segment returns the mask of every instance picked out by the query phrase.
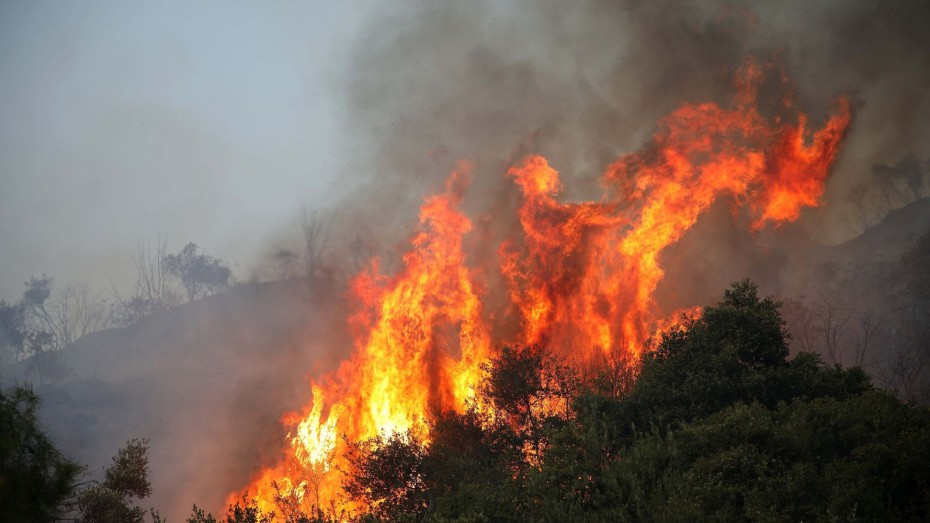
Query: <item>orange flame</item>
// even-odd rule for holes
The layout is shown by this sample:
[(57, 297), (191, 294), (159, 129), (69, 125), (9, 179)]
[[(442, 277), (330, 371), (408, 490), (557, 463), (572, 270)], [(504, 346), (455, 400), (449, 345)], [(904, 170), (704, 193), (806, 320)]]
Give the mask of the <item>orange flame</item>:
[(761, 77), (758, 67), (750, 63), (738, 74), (734, 109), (725, 109), (714, 104), (684, 105), (663, 120), (648, 149), (622, 157), (609, 167), (602, 178), (607, 192), (599, 203), (559, 204), (554, 199), (562, 187), (557, 174), (542, 157), (532, 156), (510, 172), (525, 196), (519, 215), (524, 234), (520, 250), (508, 241), (501, 248), (502, 271), (510, 283), (511, 298), (523, 321), (523, 344), (544, 344), (558, 350), (586, 351), (598, 346), (608, 357), (636, 360), (646, 337), (655, 330), (662, 317), (651, 298), (664, 273), (658, 262), (663, 249), (680, 239), (719, 196), (730, 195), (738, 203), (748, 202), (756, 217), (751, 228), (797, 219), (802, 206), (818, 206), (826, 178), (850, 122), (849, 102), (840, 98), (837, 112), (814, 137), (810, 145), (805, 145), (806, 117), (800, 114), (797, 126), (768, 124), (756, 107), (756, 85)]
[[(344, 435), (351, 441), (410, 430), (425, 433), (425, 417), (431, 409), (462, 410), (467, 400), (475, 395), (472, 386), (479, 382), (480, 365), (490, 355), (490, 341), (481, 314), (483, 309), (465, 262), (461, 239), (471, 228), (471, 221), (456, 209), (466, 185), (465, 169), (450, 176), (444, 194), (428, 198), (421, 209), (419, 231), (410, 242), (414, 248), (403, 257), (404, 270), (390, 279), (379, 275), (375, 263), (370, 271), (355, 277), (350, 289), (359, 302), (359, 311), (350, 321), (364, 333), (357, 340), (355, 353), (326, 385), (314, 385), (312, 402), (291, 439), (293, 456), (274, 469), (266, 470), (248, 491), (255, 494), (262, 509), (273, 509), (276, 494), (294, 495), (307, 508), (326, 505), (340, 497), (340, 477), (330, 472), (335, 465), (345, 467), (345, 443), (337, 435)], [(308, 484), (301, 470), (311, 470), (315, 476), (314, 496), (307, 496)], [(329, 405), (327, 417), (322, 416), (324, 403)], [(278, 492), (271, 483), (277, 477)]]
[[(766, 118), (757, 107), (756, 91), (763, 74), (759, 67), (749, 62), (736, 76), (736, 93), (729, 109), (713, 103), (682, 106), (662, 120), (647, 149), (618, 158), (603, 174), (604, 195), (598, 202), (560, 203), (557, 199), (562, 187), (558, 174), (542, 156), (530, 156), (508, 172), (524, 197), (518, 213), (523, 234), (504, 240), (498, 250), (501, 274), (507, 284), (511, 317), (520, 321), (520, 339), (505, 341), (588, 357), (605, 355), (610, 361), (634, 364), (649, 334), (669, 327), (676, 314), (658, 310), (652, 296), (664, 275), (659, 259), (665, 248), (679, 240), (717, 199), (728, 197), (755, 229), (797, 219), (802, 208), (820, 205), (825, 183), (851, 120), (849, 102), (840, 98), (825, 127), (810, 134), (805, 114), (795, 115), (793, 126), (784, 115)], [(349, 322), (357, 331), (355, 352), (334, 375), (313, 386), (313, 399), (302, 414), (290, 416), (292, 430), (289, 451), (276, 467), (264, 470), (248, 489), (265, 509), (273, 508), (275, 493), (291, 497), (306, 507), (335, 504), (351, 508), (340, 496), (341, 474), (333, 469), (346, 467), (344, 434), (350, 441), (410, 430), (425, 434), (425, 418), (437, 410), (463, 410), (481, 376), (480, 364), (491, 355), (493, 323), (508, 314), (486, 314), (474, 273), (468, 267), (462, 241), (472, 222), (457, 209), (466, 187), (466, 167), (451, 175), (444, 193), (427, 198), (421, 209), (419, 226), (398, 275), (380, 276), (377, 263), (351, 281), (351, 291), (359, 306)], [(792, 110), (788, 100), (781, 109)]]

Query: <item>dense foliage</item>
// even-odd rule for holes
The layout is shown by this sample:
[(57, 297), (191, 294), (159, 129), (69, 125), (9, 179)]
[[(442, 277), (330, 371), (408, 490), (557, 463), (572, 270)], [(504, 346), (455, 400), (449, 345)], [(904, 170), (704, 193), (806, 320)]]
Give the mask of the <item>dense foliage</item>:
[(37, 523), (55, 521), (74, 489), (73, 485), (82, 470), (80, 466), (63, 456), (39, 427), (36, 416), (39, 400), (31, 390), (22, 388), (0, 391), (0, 521), (12, 523)]
[[(88, 523), (143, 523), (146, 512), (141, 508), (134, 505), (132, 501), (147, 498), (151, 493), (151, 486), (148, 476), (148, 440), (132, 439), (113, 458), (113, 463), (105, 472), (103, 482), (95, 482), (80, 491), (77, 496), (78, 520)], [(153, 510), (153, 518), (157, 523), (160, 519)]]
[(435, 416), (427, 439), (405, 434), (357, 443), (346, 483), (347, 494), (372, 508), (362, 519), (393, 521), (734, 521), (926, 520), (930, 515), (930, 411), (902, 403), (891, 394), (873, 387), (862, 369), (825, 366), (816, 354), (802, 353), (790, 358), (778, 302), (758, 297), (756, 285), (743, 280), (725, 292), (723, 300), (654, 341), (634, 380), (621, 369), (603, 368), (595, 374), (576, 372), (541, 357), (539, 350), (505, 348), (489, 365), (482, 400), (497, 407), (495, 416), (476, 408), (463, 414), (447, 413)]

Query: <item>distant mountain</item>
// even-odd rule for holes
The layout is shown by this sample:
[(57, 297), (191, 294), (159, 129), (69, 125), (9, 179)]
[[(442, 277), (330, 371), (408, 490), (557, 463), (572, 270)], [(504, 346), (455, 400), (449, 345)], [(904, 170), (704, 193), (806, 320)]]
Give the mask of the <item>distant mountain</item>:
[(146, 317), (130, 327), (94, 333), (61, 350), (58, 357), (68, 376), (56, 383), (41, 383), (36, 375), (25, 376), (28, 361), (3, 371), (2, 386), (30, 381), (43, 400), (40, 416), (45, 427), (63, 450), (98, 475), (115, 451), (132, 437), (150, 438), (153, 497), (144, 504), (158, 508), (171, 521), (184, 521), (194, 503), (213, 509), (221, 507), (227, 493), (245, 484), (260, 466), (260, 456), (274, 459), (272, 452), (255, 452), (262, 447), (278, 449), (284, 435), (278, 421), (283, 413), (303, 406), (309, 398), (308, 374), (333, 369), (352, 345), (345, 331), (344, 300), (336, 285), (302, 280), (249, 285)]

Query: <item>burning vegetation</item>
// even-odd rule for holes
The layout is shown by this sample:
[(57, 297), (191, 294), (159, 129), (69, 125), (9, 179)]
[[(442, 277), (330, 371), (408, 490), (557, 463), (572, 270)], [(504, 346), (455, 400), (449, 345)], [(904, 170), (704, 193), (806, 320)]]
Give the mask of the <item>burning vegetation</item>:
[[(243, 489), (262, 509), (273, 510), (283, 502), (312, 511), (325, 508), (351, 512), (377, 509), (381, 501), (370, 495), (345, 497), (346, 472), (358, 468), (352, 457), (361, 442), (376, 440), (388, 445), (430, 440), (431, 424), (445, 416), (479, 416), (483, 421), (505, 417), (504, 406), (479, 393), (489, 359), (500, 357), (499, 346), (536, 347), (540, 354), (590, 368), (621, 369), (629, 376), (637, 374), (649, 336), (669, 327), (686, 311), (692, 319), (700, 315), (700, 309), (660, 310), (653, 296), (664, 276), (660, 257), (666, 248), (681, 239), (711, 205), (722, 198), (731, 203), (735, 220), (755, 231), (797, 219), (803, 208), (819, 205), (824, 186), (851, 121), (850, 104), (845, 98), (836, 99), (832, 114), (819, 129), (809, 129), (806, 115), (796, 109), (787, 81), (779, 77), (783, 94), (775, 106), (762, 110), (758, 95), (760, 84), (772, 75), (772, 68), (749, 61), (734, 76), (734, 93), (728, 105), (709, 103), (683, 105), (659, 122), (658, 129), (646, 149), (618, 158), (601, 176), (603, 195), (596, 201), (573, 203), (558, 201), (563, 186), (557, 171), (541, 156), (531, 154), (507, 173), (523, 196), (518, 213), (520, 232), (499, 241), (497, 268), (470, 258), (462, 240), (473, 228), (472, 221), (458, 208), (468, 186), (468, 165), (450, 175), (444, 192), (427, 198), (421, 208), (418, 229), (396, 275), (381, 275), (377, 260), (350, 283), (355, 310), (349, 321), (355, 336), (355, 350), (336, 372), (312, 384), (312, 401), (303, 411), (283, 417), (291, 432), (282, 458)], [(487, 300), (489, 275), (494, 270), (507, 289), (506, 300)], [(524, 409), (537, 415), (554, 407), (545, 403)]]
[[(930, 161), (925, 150), (930, 58), (918, 2), (868, 8), (837, 2), (789, 8), (762, 2), (751, 12), (724, 2), (594, 2), (567, 14), (561, 1), (510, 7), (496, 2), (423, 7), (410, 21), (391, 8), (375, 14), (348, 67), (345, 98), (356, 163), (344, 168), (371, 175), (377, 191), (344, 189), (334, 219), (305, 210), (301, 219), (303, 253), (284, 237), (269, 240), (275, 267), (254, 267), (250, 283), (237, 282), (233, 269), (192, 243), (171, 255), (164, 240), (139, 246), (135, 295), (108, 299), (77, 287), (52, 300), (50, 277), (32, 278), (19, 303), (0, 302), (0, 346), (24, 377), (36, 376), (62, 454), (39, 429), (38, 396), (18, 385), (0, 392), (0, 455), (0, 521), (164, 521), (140, 507), (148, 497), (174, 521), (188, 514), (192, 501), (229, 510), (218, 518), (196, 506), (186, 523), (637, 521), (743, 521), (930, 520)], [(130, 431), (132, 437), (97, 482), (66, 454), (104, 448)], [(833, 246), (846, 225), (859, 237)], [(884, 71), (891, 54), (901, 61)]]

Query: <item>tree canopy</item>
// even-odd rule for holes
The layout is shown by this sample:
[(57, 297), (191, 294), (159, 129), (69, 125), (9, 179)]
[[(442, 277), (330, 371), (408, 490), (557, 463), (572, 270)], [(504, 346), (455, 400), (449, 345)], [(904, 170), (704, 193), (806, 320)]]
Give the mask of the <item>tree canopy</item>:
[[(540, 359), (537, 351), (505, 349), (489, 364), (483, 396), (505, 416), (492, 416), (478, 410), (436, 416), (425, 444), (412, 435), (377, 438), (359, 445), (347, 478), (347, 494), (373, 508), (367, 517), (382, 521), (734, 521), (926, 520), (930, 515), (930, 414), (925, 408), (902, 403), (890, 393), (873, 387), (862, 369), (826, 366), (816, 354), (802, 353), (789, 360), (785, 329), (776, 300), (760, 298), (755, 283), (741, 280), (726, 291), (720, 301), (652, 342), (631, 385), (625, 373), (606, 376), (585, 377), (553, 362)], [(543, 393), (567, 399), (567, 410), (531, 408)], [(546, 388), (538, 376), (573, 376), (573, 386)]]
[(63, 455), (53, 444), (39, 426), (37, 418), (39, 399), (30, 389), (18, 387), (8, 390), (0, 390), (0, 521), (12, 523), (36, 523), (56, 521), (74, 490), (74, 484), (84, 468)]
[[(132, 501), (144, 499), (152, 492), (148, 476), (148, 440), (132, 439), (113, 456), (113, 464), (105, 471), (103, 481), (86, 481), (85, 468), (63, 455), (39, 426), (37, 415), (40, 400), (30, 388), (14, 387), (0, 391), (0, 521), (12, 523), (36, 523), (66, 521), (93, 523), (143, 523), (146, 511), (134, 505)], [(152, 523), (163, 523), (157, 511), (151, 509)]]

